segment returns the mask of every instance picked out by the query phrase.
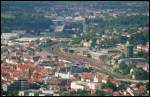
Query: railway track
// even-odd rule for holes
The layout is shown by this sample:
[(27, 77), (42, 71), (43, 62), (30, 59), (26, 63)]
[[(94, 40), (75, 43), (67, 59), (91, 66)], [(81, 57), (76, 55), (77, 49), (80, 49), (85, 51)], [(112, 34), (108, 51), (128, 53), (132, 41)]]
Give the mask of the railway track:
[(58, 56), (63, 59), (70, 61), (74, 63), (80, 63), (80, 64), (85, 62), (89, 63), (90, 66), (96, 69), (101, 71), (103, 73), (107, 75), (110, 74), (114, 75), (112, 76), (118, 78), (124, 78), (121, 76), (119, 76), (115, 74), (112, 74), (110, 70), (106, 69), (107, 64), (102, 60), (98, 60), (90, 58), (84, 56), (80, 56), (78, 55), (65, 53), (60, 50), (60, 48), (61, 44), (56, 44), (54, 45), (49, 48), (46, 49), (51, 53), (53, 53), (53, 54)]
[(78, 55), (65, 53), (60, 50), (60, 48), (61, 44), (56, 44), (52, 46), (51, 47), (46, 49), (49, 53), (53, 53), (53, 54), (58, 56), (63, 59), (70, 61), (74, 63), (82, 63), (86, 62), (89, 63), (90, 66), (96, 69), (101, 71), (103, 73), (107, 75), (110, 74), (114, 77), (113, 78), (117, 80), (117, 81), (121, 81), (136, 82), (149, 82), (149, 80), (143, 81), (129, 79), (124, 77), (124, 76), (117, 74), (114, 73), (107, 69), (106, 70), (106, 66), (109, 66), (102, 60), (98, 60), (90, 58), (84, 56), (80, 56)]

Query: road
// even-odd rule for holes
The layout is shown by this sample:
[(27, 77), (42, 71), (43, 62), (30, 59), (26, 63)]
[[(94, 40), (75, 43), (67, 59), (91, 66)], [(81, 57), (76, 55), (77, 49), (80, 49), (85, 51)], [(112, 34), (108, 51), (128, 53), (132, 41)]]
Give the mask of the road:
[(116, 78), (117, 81), (125, 81), (129, 82), (140, 83), (138, 82), (146, 83), (150, 81), (148, 80), (137, 80), (129, 79), (125, 79), (121, 78), (123, 79)]

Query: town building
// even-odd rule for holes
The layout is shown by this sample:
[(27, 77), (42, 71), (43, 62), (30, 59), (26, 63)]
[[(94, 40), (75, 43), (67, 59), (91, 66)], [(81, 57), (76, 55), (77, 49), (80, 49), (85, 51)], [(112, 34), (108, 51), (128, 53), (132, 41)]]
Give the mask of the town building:
[(21, 90), (25, 90), (29, 89), (29, 83), (27, 79), (23, 78), (19, 78), (15, 80), (11, 82), (11, 83), (8, 87), (8, 92), (18, 91)]
[(127, 41), (126, 46), (126, 57), (133, 57), (133, 45), (130, 44), (129, 41)]

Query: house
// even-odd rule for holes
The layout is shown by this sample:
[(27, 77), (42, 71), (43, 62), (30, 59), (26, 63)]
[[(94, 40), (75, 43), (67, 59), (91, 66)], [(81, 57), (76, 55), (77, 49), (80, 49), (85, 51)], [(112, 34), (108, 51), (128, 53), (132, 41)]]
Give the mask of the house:
[(55, 76), (58, 77), (62, 78), (69, 79), (72, 77), (73, 77), (73, 76), (70, 71), (70, 68), (68, 67), (61, 67), (63, 68), (59, 68), (57, 71), (56, 73), (55, 71)]
[(132, 67), (130, 70), (130, 75), (134, 73), (134, 71)]
[(74, 18), (75, 21), (80, 21), (84, 20), (84, 17), (80, 16), (77, 16), (75, 17)]
[(84, 90), (94, 90), (101, 89), (101, 84), (100, 83), (90, 82), (76, 81), (72, 81), (71, 84), (71, 89), (76, 90), (76, 91), (80, 89), (82, 90), (86, 89)]
[(64, 89), (69, 89), (71, 84), (71, 80), (69, 79), (60, 79), (56, 78), (52, 78), (48, 80), (48, 83), (52, 89), (56, 90), (60, 90), (66, 88)]
[(101, 83), (90, 82), (85, 85), (91, 90), (94, 90), (101, 89)]
[(19, 91), (19, 96), (24, 96), (24, 91)]
[(118, 92), (113, 92), (113, 96), (119, 96), (122, 95)]
[(93, 80), (93, 76), (92, 73), (84, 72), (83, 73), (79, 73), (81, 74), (79, 75), (81, 79), (81, 81), (82, 81), (85, 82), (83, 81), (87, 82), (91, 82)]
[(72, 78), (76, 75), (78, 75), (83, 72), (84, 72), (85, 67), (74, 65), (71, 66), (61, 67), (60, 67), (55, 74), (56, 77), (59, 77), (68, 79)]
[(63, 73), (57, 73), (56, 71), (55, 76), (58, 77), (66, 79), (69, 79), (74, 76), (69, 73), (71, 72)]
[(37, 62), (40, 58), (40, 56), (33, 56), (34, 63), (35, 62)]
[(96, 74), (95, 75), (93, 81), (94, 82), (98, 82), (107, 83), (107, 81), (111, 81), (112, 83), (112, 84), (116, 85), (117, 81), (115, 79), (107, 77), (99, 73), (98, 73)]
[(95, 74), (93, 81), (94, 82), (101, 82), (103, 77), (103, 75), (99, 73)]
[(91, 45), (91, 41), (87, 42), (89, 41), (83, 40), (80, 42), (80, 45), (87, 47), (90, 47)]
[(46, 60), (42, 60), (38, 65), (43, 67), (46, 68), (54, 68), (56, 66), (50, 61)]
[(135, 96), (132, 89), (131, 88), (127, 88), (127, 92), (132, 96)]
[(125, 32), (121, 35), (123, 36), (130, 37), (130, 34), (127, 32)]
[(15, 59), (6, 59), (6, 63), (11, 64), (17, 64), (17, 60)]
[(112, 94), (113, 92), (113, 90), (109, 88), (105, 89), (102, 90), (106, 93), (108, 93)]
[(137, 45), (137, 50), (140, 50), (141, 52), (141, 50), (145, 52), (149, 52), (149, 42), (148, 42), (144, 45), (139, 44), (141, 45)]
[(149, 72), (149, 64), (147, 63), (143, 63), (145, 64), (139, 63), (141, 64), (136, 64), (136, 67), (139, 68), (144, 68), (142, 69), (148, 72)]
[[(7, 84), (3, 84), (2, 87), (3, 91), (7, 91), (8, 84), (7, 86)], [(3, 79), (3, 78), (2, 77), (2, 79)]]
[(11, 33), (12, 32), (8, 33), (2, 33), (2, 34), (1, 38), (7, 40), (13, 37), (18, 37), (19, 34), (15, 32)]
[(19, 96), (53, 96), (55, 94), (53, 90), (49, 90), (40, 88), (39, 90), (35, 90), (29, 89), (30, 90), (19, 91)]
[(149, 64), (144, 64), (143, 68), (144, 70), (149, 72)]
[(76, 90), (76, 91), (80, 89), (83, 90), (84, 90), (84, 85), (79, 82), (81, 81), (74, 81), (72, 82), (71, 83), (71, 89)]

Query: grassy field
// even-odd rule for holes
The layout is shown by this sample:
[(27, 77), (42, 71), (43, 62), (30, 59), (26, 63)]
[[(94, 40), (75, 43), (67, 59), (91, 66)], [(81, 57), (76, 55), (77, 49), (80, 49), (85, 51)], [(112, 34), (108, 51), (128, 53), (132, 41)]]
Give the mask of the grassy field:
[(8, 19), (15, 19), (16, 17), (16, 16), (9, 13), (2, 13), (1, 16), (1, 18)]

